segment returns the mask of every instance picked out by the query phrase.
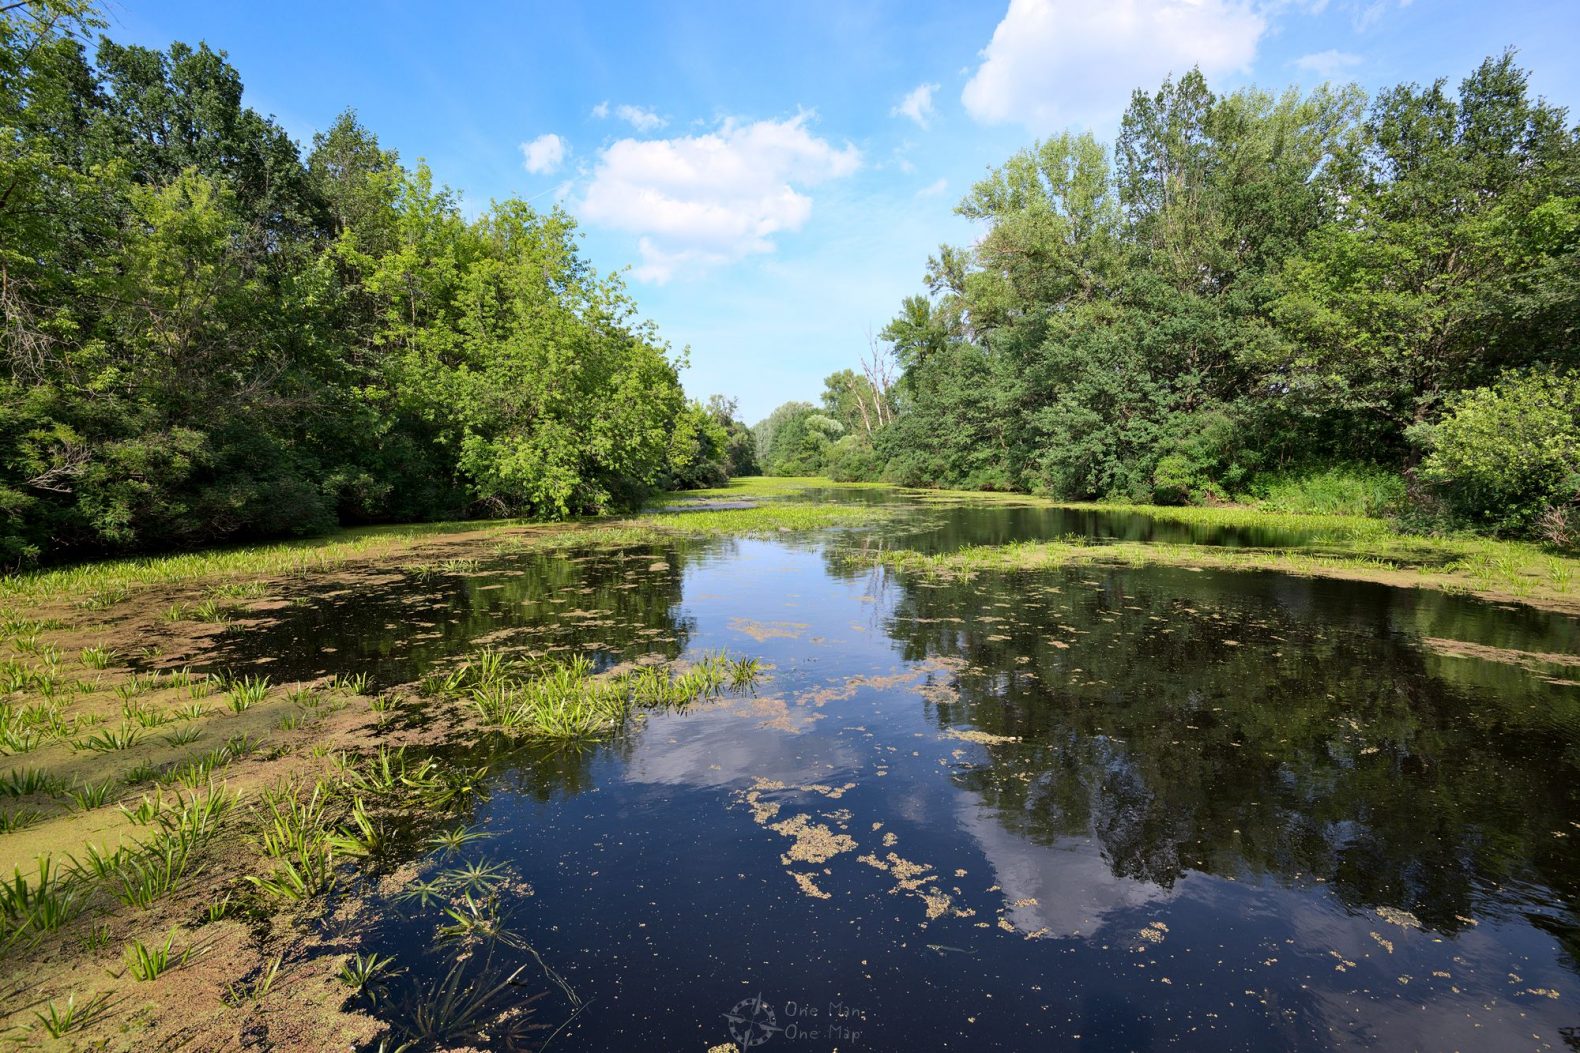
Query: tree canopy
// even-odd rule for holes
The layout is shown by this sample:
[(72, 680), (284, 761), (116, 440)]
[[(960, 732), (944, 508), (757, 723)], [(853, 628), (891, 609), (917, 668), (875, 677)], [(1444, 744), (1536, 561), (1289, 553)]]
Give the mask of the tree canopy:
[(91, 9), (73, 0), (7, 6), (0, 18), (0, 306), (6, 358), (0, 389), (0, 563), (317, 531), (341, 523), (489, 514), (555, 518), (627, 507), (655, 486), (713, 483), (750, 463), (730, 460), (733, 419), (685, 400), (677, 375), (682, 359), (643, 320), (618, 276), (598, 274), (580, 253), (575, 222), (559, 208), (543, 213), (518, 200), (496, 201), (471, 220), (425, 165), (407, 166), (348, 110), (303, 153), (275, 122), (242, 104), (242, 79), (220, 51), (177, 43), (164, 52), (100, 39), (91, 60), (83, 39), (99, 25)]
[[(1455, 508), (1446, 452), (1421, 473), (1437, 424), (1456, 412), (1495, 432), (1489, 413), (1532, 401), (1519, 376), (1543, 370), (1543, 406), (1575, 406), (1573, 369), (1580, 364), (1580, 134), (1563, 110), (1531, 95), (1525, 73), (1509, 53), (1487, 59), (1452, 91), (1446, 81), (1391, 88), (1370, 101), (1355, 87), (1271, 94), (1253, 88), (1217, 96), (1197, 70), (1133, 97), (1112, 145), (1085, 134), (1059, 134), (1020, 151), (974, 186), (956, 210), (981, 225), (981, 237), (968, 248), (945, 246), (928, 262), (924, 293), (909, 297), (881, 334), (899, 369), (887, 422), (863, 433), (866, 475), (916, 485), (1032, 490), (1072, 499), (1205, 500), (1245, 493), (1261, 475), (1350, 464), (1360, 479), (1379, 468), (1404, 474), (1418, 509)], [(851, 432), (850, 392), (855, 373), (830, 376), (827, 409)], [(1569, 510), (1580, 487), (1552, 484), (1542, 491)], [(1509, 397), (1461, 398), (1461, 394), (1513, 383)], [(1527, 510), (1515, 517), (1524, 529), (1541, 517)], [(769, 471), (791, 464), (763, 456)], [(1469, 422), (1440, 433), (1462, 437)]]

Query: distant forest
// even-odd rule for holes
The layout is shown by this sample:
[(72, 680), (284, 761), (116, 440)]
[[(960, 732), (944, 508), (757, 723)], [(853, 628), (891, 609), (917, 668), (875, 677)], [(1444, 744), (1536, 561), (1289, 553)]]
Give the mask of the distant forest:
[(619, 279), (597, 274), (577, 251), (574, 221), (559, 209), (544, 214), (517, 200), (496, 201), (471, 221), (424, 165), (406, 166), (348, 111), (303, 154), (275, 122), (242, 105), (242, 79), (219, 52), (176, 44), (164, 52), (99, 40), (90, 61), (84, 41), (102, 22), (78, 0), (48, 0), (0, 7), (0, 311), (6, 369), (0, 375), (0, 564), (318, 532), (339, 524), (478, 515), (557, 517), (627, 508), (658, 487), (716, 484), (753, 467), (750, 437), (728, 401), (688, 402), (676, 377), (680, 359), (641, 321)]
[(828, 377), (821, 405), (786, 403), (752, 430), (766, 471), (1102, 499), (1179, 503), (1258, 499), (1297, 509), (1398, 515), (1425, 529), (1477, 529), (1571, 544), (1580, 525), (1580, 345), (1580, 134), (1563, 110), (1534, 97), (1512, 53), (1489, 59), (1459, 84), (1401, 85), (1369, 99), (1356, 86), (1215, 95), (1196, 70), (1132, 97), (1113, 144), (1069, 133), (1032, 144), (977, 183), (956, 210), (981, 225), (973, 246), (943, 248), (927, 264), (924, 293), (907, 298), (862, 366)]

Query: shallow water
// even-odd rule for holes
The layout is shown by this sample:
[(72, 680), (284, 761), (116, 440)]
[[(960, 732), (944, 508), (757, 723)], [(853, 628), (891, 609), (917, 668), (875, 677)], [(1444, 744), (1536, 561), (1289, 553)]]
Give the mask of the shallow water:
[[(528, 964), (507, 999), (539, 994), (531, 1020), (555, 1029), (554, 1049), (700, 1049), (732, 1039), (744, 1048), (823, 1050), (969, 1049), (1574, 1048), (1580, 1031), (1580, 691), (1571, 666), (1491, 660), (1489, 647), (1561, 655), (1580, 650), (1576, 620), (1427, 592), (1272, 574), (1090, 568), (940, 582), (863, 567), (841, 556), (856, 541), (838, 532), (821, 538), (717, 541), (601, 554), (500, 556), (473, 572), (416, 580), (396, 576), (335, 596), (305, 596), (270, 623), (223, 636), (214, 665), (262, 666), (277, 679), (366, 670), (381, 688), (403, 683), (475, 646), (596, 652), (604, 661), (727, 649), (773, 666), (757, 694), (649, 717), (620, 740), (580, 750), (528, 748), (508, 754), (470, 820), (490, 835), (459, 858), (508, 863), (529, 886), (513, 899), (510, 923), (575, 994), (551, 983), (524, 950), (503, 952), (506, 971)], [(389, 902), (362, 932), (363, 949), (395, 954), (417, 978), (438, 976), (450, 962), (432, 951), (433, 913)], [(925, 508), (908, 542), (935, 548), (1041, 526), (1029, 509)]]

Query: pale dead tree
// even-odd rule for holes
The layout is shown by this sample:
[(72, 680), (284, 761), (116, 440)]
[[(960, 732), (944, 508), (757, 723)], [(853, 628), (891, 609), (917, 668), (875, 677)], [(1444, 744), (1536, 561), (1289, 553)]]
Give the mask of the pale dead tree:
[[(894, 381), (894, 362), (891, 349), (886, 345), (880, 345), (869, 328), (867, 335), (868, 354), (862, 357), (861, 366), (868, 383), (868, 392), (873, 403), (872, 415), (876, 420), (876, 427), (881, 428), (892, 421), (893, 415), (889, 393)], [(870, 422), (865, 400), (858, 390), (857, 399), (869, 435), (874, 430)]]

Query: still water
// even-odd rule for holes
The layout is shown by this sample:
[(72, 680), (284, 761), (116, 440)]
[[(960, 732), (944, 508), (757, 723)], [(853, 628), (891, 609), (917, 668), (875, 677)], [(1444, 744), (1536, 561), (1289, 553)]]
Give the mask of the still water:
[[(515, 980), (491, 996), (522, 1011), (485, 1042), (498, 1048), (701, 1050), (723, 1043), (774, 1050), (1580, 1049), (1580, 666), (1580, 622), (1423, 591), (1259, 573), (1084, 569), (939, 581), (866, 567), (850, 554), (880, 541), (936, 548), (1072, 529), (1019, 508), (926, 507), (879, 538), (856, 531), (611, 551), (497, 556), (471, 572), (415, 578), (394, 574), (356, 590), (302, 597), (270, 623), (220, 638), (214, 665), (240, 667), (272, 654), (275, 679), (367, 671), (378, 688), (396, 687), (477, 647), (595, 654), (604, 665), (649, 654), (680, 658), (723, 649), (772, 667), (755, 693), (647, 717), (615, 741), (574, 750), (483, 743), (456, 754), (457, 763), (491, 759), (489, 794), (465, 819), (488, 836), (418, 870), (497, 863), (513, 875), (507, 921), (518, 937), (482, 966)], [(356, 947), (397, 956), (409, 985), (438, 982), (455, 963), (434, 945), (434, 907), (390, 894), (356, 924)], [(1090, 524), (1113, 535), (1145, 524)], [(396, 993), (381, 1012), (411, 1012)]]

